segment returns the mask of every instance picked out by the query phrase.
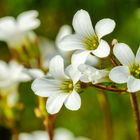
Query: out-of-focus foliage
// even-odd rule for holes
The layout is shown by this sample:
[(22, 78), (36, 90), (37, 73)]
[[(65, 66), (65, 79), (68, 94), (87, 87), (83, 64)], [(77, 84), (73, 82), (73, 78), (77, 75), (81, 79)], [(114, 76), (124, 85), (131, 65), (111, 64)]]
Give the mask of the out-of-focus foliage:
[[(0, 0), (0, 17), (12, 15), (12, 16), (16, 16), (20, 13), (27, 10), (34, 9), (38, 10), (40, 14), (39, 17), (41, 21), (41, 26), (35, 31), (40, 35), (47, 37), (45, 38), (55, 39), (57, 33), (61, 25), (66, 24), (71, 25), (73, 16), (76, 11), (80, 9), (85, 9), (90, 13), (92, 20), (94, 24), (100, 19), (108, 17), (113, 19), (116, 21), (117, 25), (114, 32), (106, 39), (111, 42), (112, 37), (117, 38), (120, 42), (124, 42), (131, 46), (135, 52), (140, 44), (140, 4), (139, 0)], [(68, 128), (77, 135), (82, 135), (86, 136), (95, 140), (104, 140), (106, 133), (106, 129), (103, 122), (103, 116), (102, 111), (100, 105), (98, 101), (98, 94), (95, 90), (89, 89), (84, 93), (82, 95), (82, 106), (80, 110), (75, 112), (68, 111), (63, 107), (62, 111), (59, 113), (57, 122), (56, 123), (56, 127), (59, 126)], [(114, 128), (114, 140), (134, 140), (134, 134), (133, 118), (130, 104), (128, 95), (119, 96), (112, 93), (106, 93), (107, 98), (109, 102)], [(21, 131), (31, 131), (37, 129), (43, 129), (43, 124), (42, 126), (41, 121), (36, 118), (34, 114), (34, 109), (37, 105), (37, 100), (30, 88), (30, 83), (20, 85), (20, 99), (25, 105), (18, 123), (19, 127)], [(1, 42), (0, 45), (0, 59), (9, 60), (9, 53), (5, 43)], [(140, 101), (140, 95), (138, 95), (139, 99)]]

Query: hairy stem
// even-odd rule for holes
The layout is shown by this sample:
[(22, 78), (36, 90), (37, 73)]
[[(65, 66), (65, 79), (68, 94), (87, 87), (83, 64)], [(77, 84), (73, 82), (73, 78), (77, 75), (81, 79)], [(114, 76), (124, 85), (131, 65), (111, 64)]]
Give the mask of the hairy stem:
[(137, 140), (140, 140), (140, 118), (138, 106), (137, 98), (135, 93), (131, 93), (129, 94), (130, 96), (130, 100), (133, 113), (135, 125), (135, 128), (137, 136)]
[(122, 93), (127, 91), (124, 89), (119, 89), (115, 87), (116, 88), (112, 87), (108, 87), (103, 85), (96, 84), (92, 85), (92, 86), (103, 90), (108, 91), (116, 92), (121, 95), (122, 94), (124, 94)]
[(94, 87), (98, 89), (100, 89), (106, 91), (111, 91), (118, 94), (119, 95), (126, 94), (126, 89), (120, 89), (115, 87), (100, 85), (102, 84), (91, 84), (93, 83), (88, 84), (81, 82), (80, 85), (82, 89), (89, 87)]
[(103, 112), (104, 122), (105, 128), (105, 132), (106, 136), (105, 139), (108, 140), (113, 140), (113, 129), (111, 115), (109, 105), (107, 99), (107, 98), (104, 92), (100, 92), (98, 95), (98, 99)]

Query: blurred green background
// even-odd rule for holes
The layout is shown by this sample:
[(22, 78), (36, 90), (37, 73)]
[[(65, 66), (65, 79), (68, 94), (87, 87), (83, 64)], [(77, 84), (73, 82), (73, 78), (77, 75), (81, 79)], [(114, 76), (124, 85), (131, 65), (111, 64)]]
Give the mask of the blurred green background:
[[(64, 24), (68, 24), (71, 25), (72, 19), (75, 12), (80, 9), (84, 9), (88, 11), (90, 15), (94, 26), (97, 21), (103, 18), (113, 18), (116, 22), (116, 27), (113, 33), (106, 38), (109, 43), (114, 38), (118, 39), (118, 41), (128, 43), (135, 52), (140, 44), (140, 0), (0, 0), (0, 17), (7, 16), (16, 16), (20, 13), (27, 10), (35, 9), (39, 11), (39, 18), (41, 21), (41, 25), (36, 31), (37, 34), (45, 37), (54, 40), (60, 27)], [(75, 135), (79, 135), (86, 136), (94, 140), (104, 140), (106, 136), (106, 126), (108, 124), (103, 122), (104, 119), (102, 110), (100, 105), (98, 101), (99, 96), (99, 92), (92, 89), (88, 89), (81, 95), (82, 99), (82, 105), (81, 109), (75, 112), (69, 111), (63, 107), (62, 111), (58, 114), (58, 118), (56, 123), (56, 127), (65, 127), (71, 130)], [(113, 124), (114, 140), (134, 140), (135, 136), (133, 121), (133, 115), (132, 113), (128, 95), (119, 96), (111, 92), (106, 94), (107, 98), (109, 102)], [(22, 131), (28, 132), (39, 129), (43, 129), (43, 125), (42, 125), (40, 120), (36, 119), (34, 113), (34, 109), (37, 105), (37, 101), (33, 93), (30, 88), (30, 83), (20, 84), (20, 100), (25, 103), (25, 107), (22, 112), (19, 125), (19, 130)], [(1, 42), (0, 59), (8, 59), (8, 50), (5, 43)], [(139, 107), (140, 105), (140, 95), (138, 95), (139, 101)]]

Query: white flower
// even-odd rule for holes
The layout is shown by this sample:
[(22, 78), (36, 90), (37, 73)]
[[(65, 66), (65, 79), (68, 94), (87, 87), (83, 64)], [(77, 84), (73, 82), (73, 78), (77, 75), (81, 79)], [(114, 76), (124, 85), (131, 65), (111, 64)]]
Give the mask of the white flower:
[[(73, 133), (68, 130), (64, 128), (57, 128), (54, 133), (54, 138), (52, 139), (57, 140), (89, 140), (88, 138), (82, 137), (78, 137), (76, 138), (73, 134)], [(45, 131), (35, 131), (29, 134), (30, 133), (20, 133), (19, 136), (19, 140), (49, 140), (49, 137), (47, 132)]]
[(132, 51), (129, 47), (129, 46), (123, 43), (119, 43), (115, 45), (113, 50), (114, 54), (120, 62), (122, 65), (123, 66), (118, 66), (112, 69), (109, 75), (110, 79), (116, 83), (120, 83), (121, 84), (123, 83), (127, 83), (128, 91), (129, 92), (136, 92), (140, 90), (140, 46), (137, 52), (136, 57), (135, 57), (133, 52)]
[(18, 46), (24, 42), (26, 42), (26, 37), (30, 37), (31, 38), (33, 37), (33, 33), (31, 32), (32, 30), (37, 28), (40, 24), (40, 22), (38, 18), (37, 20), (38, 12), (34, 10), (30, 10), (32, 11), (27, 11), (20, 14), (17, 18), (17, 20), (16, 21), (14, 17), (9, 17), (11, 16), (0, 18), (0, 40), (7, 42), (10, 47), (13, 47)]
[(60, 54), (65, 60), (65, 62), (70, 60), (71, 53), (69, 52), (67, 52), (67, 53), (62, 50), (58, 48), (58, 43), (63, 37), (72, 33), (72, 30), (70, 26), (68, 25), (63, 25), (60, 29), (56, 37), (55, 41), (53, 41), (49, 39), (41, 38), (40, 45), (41, 55), (44, 67), (48, 67), (49, 63), (50, 60), (56, 55)]
[(31, 78), (28, 75), (23, 72), (24, 67), (23, 66), (19, 64), (14, 61), (10, 61), (9, 63), (3, 62), (5, 61), (0, 61), (0, 74), (1, 72), (0, 79), (0, 88), (8, 88), (17, 84), (20, 82), (28, 81)]
[(62, 57), (58, 55), (57, 55), (50, 61), (49, 68), (49, 73), (51, 74), (52, 78), (42, 77), (44, 78), (39, 78), (34, 81), (32, 85), (32, 90), (34, 91), (36, 95), (44, 97), (48, 97), (46, 107), (49, 113), (52, 114), (58, 113), (64, 102), (65, 107), (71, 110), (77, 110), (80, 108), (81, 104), (81, 100), (79, 95), (76, 90), (77, 86), (77, 83), (80, 77), (78, 78), (72, 75), (74, 73), (73, 70), (74, 69), (68, 69), (67, 72), (68, 72), (66, 76), (66, 74), (64, 71), (64, 61)]
[(97, 23), (95, 26), (95, 32), (92, 26), (91, 20), (89, 15), (87, 11), (83, 10), (79, 10), (74, 16), (73, 21), (73, 27), (75, 31), (75, 34), (71, 35), (68, 35), (65, 37), (60, 41), (59, 42), (59, 48), (64, 50), (65, 51), (77, 50), (72, 57), (72, 59), (74, 59), (77, 61), (81, 61), (81, 65), (82, 64), (86, 61), (88, 55), (91, 53), (98, 57), (102, 58), (108, 56), (110, 52), (110, 48), (107, 42), (102, 39), (102, 37), (110, 33), (114, 30), (115, 26), (115, 24), (114, 20), (108, 19), (110, 18), (103, 19), (97, 22)]
[(93, 84), (102, 83), (100, 82), (105, 82), (106, 80), (107, 75), (108, 77), (109, 72), (106, 70), (99, 70), (91, 66), (85, 64), (81, 64), (79, 67), (80, 72), (82, 73), (80, 79), (81, 81), (87, 83), (92, 82)]

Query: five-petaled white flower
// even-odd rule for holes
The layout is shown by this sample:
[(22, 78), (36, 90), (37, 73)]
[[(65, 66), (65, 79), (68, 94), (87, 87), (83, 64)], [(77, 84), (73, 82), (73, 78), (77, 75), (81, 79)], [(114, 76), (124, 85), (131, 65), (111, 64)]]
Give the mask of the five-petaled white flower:
[(44, 97), (48, 97), (46, 106), (47, 110), (50, 114), (53, 114), (58, 113), (64, 102), (65, 107), (71, 110), (77, 110), (80, 108), (81, 104), (81, 100), (79, 95), (77, 92), (78, 85), (77, 83), (80, 77), (78, 79), (77, 76), (72, 75), (74, 74), (72, 67), (67, 67), (69, 68), (65, 70), (68, 72), (64, 72), (64, 61), (62, 57), (58, 55), (57, 55), (50, 61), (49, 68), (49, 72), (52, 77), (53, 78), (47, 77), (39, 78), (34, 81), (32, 85), (32, 89), (35, 93), (36, 95)]
[(100, 70), (96, 68), (89, 65), (83, 64), (81, 64), (78, 68), (81, 73), (80, 81), (84, 82), (85, 83), (93, 82), (91, 83), (95, 84), (107, 81), (107, 77), (109, 73), (108, 71), (103, 69), (104, 70)]
[(38, 12), (35, 10), (30, 10), (32, 11), (27, 11), (20, 14), (17, 18), (17, 20), (16, 21), (14, 17), (9, 16), (1, 18), (0, 19), (0, 40), (5, 41), (9, 46), (10, 47), (15, 47), (19, 46), (27, 41), (27, 37), (31, 39), (33, 39), (34, 35), (31, 31), (36, 28), (40, 25), (40, 22), (38, 18), (37, 20)]
[(97, 23), (95, 26), (95, 32), (92, 26), (91, 20), (89, 15), (87, 11), (83, 10), (79, 10), (74, 16), (73, 21), (73, 27), (75, 31), (75, 34), (71, 35), (68, 35), (62, 39), (61, 40), (59, 43), (59, 48), (65, 51), (78, 50), (73, 54), (72, 58), (75, 61), (81, 61), (81, 64), (83, 64), (86, 60), (89, 54), (91, 53), (96, 56), (101, 58), (106, 57), (108, 56), (110, 52), (110, 48), (108, 44), (105, 40), (101, 39), (104, 36), (110, 33), (114, 30), (115, 26), (115, 24), (114, 20), (107, 18), (101, 20), (97, 22)]
[(137, 52), (136, 57), (135, 57), (133, 52), (132, 51), (129, 46), (123, 43), (119, 43), (115, 45), (113, 50), (114, 54), (115, 55), (122, 65), (123, 66), (118, 66), (112, 69), (109, 75), (110, 79), (115, 82), (118, 83), (127, 83), (128, 91), (129, 92), (136, 92), (140, 90), (140, 46)]

